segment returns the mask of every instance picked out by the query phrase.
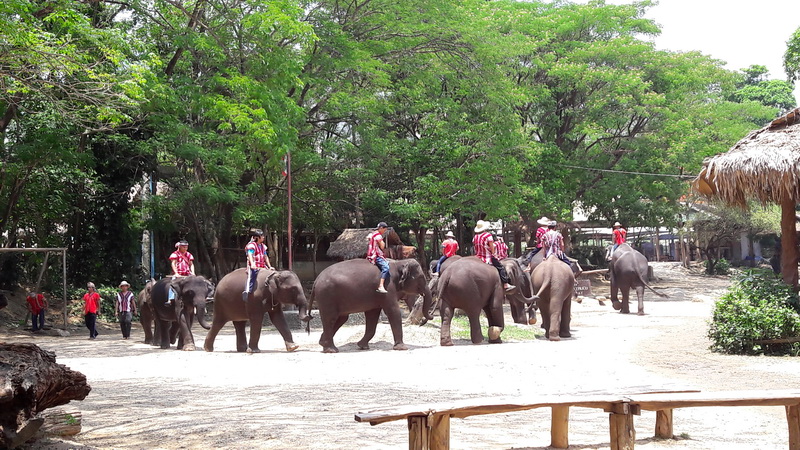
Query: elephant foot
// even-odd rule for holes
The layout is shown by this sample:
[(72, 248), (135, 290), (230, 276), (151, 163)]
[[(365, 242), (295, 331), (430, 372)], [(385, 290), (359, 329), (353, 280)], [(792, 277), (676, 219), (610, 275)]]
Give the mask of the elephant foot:
[(393, 350), (397, 350), (401, 351), (408, 350), (408, 348), (405, 344), (401, 343), (400, 343), (393, 345)]
[(493, 326), (488, 327), (489, 341), (491, 343), (496, 343), (500, 341), (500, 337), (503, 327)]
[(448, 339), (446, 340), (441, 340), (440, 342), (440, 346), (453, 346), (453, 344), (452, 340)]
[(195, 351), (196, 349), (195, 345), (191, 344), (187, 344), (189, 345), (184, 345), (182, 349), (184, 351)]
[(562, 338), (558, 336), (552, 336), (554, 337), (549, 337), (547, 338), (551, 341), (560, 341), (561, 339)]
[(214, 350), (213, 346), (205, 345), (203, 347), (206, 352), (213, 352)]
[(614, 310), (619, 310), (623, 307), (622, 306), (621, 302), (614, 300), (612, 300), (612, 306)]
[(163, 344), (159, 347), (162, 349), (169, 349), (170, 347), (170, 345), (169, 344), (163, 345)]
[(630, 311), (628, 310), (623, 310), (625, 309), (619, 311), (621, 312), (619, 313), (624, 314), (630, 314)]
[(358, 349), (361, 350), (369, 350), (369, 344), (367, 343), (358, 342), (357, 345)]
[(500, 338), (496, 338), (498, 339), (490, 339), (487, 341), (491, 344), (498, 344), (502, 343), (502, 339)]
[(645, 314), (644, 311), (638, 311), (637, 315), (642, 316), (646, 315)]
[(597, 302), (599, 303), (599, 306), (605, 306), (605, 303), (602, 301)]
[(293, 352), (299, 348), (299, 345), (292, 342), (285, 342), (285, 347), (288, 353), (289, 352)]
[(251, 354), (257, 353), (261, 353), (260, 349), (258, 348), (250, 348), (248, 347), (246, 351), (246, 353)]
[(570, 338), (572, 337), (570, 333), (561, 333), (560, 332), (559, 337), (564, 338)]
[(337, 347), (331, 346), (333, 347), (324, 347), (322, 352), (325, 353), (338, 353), (339, 351)]

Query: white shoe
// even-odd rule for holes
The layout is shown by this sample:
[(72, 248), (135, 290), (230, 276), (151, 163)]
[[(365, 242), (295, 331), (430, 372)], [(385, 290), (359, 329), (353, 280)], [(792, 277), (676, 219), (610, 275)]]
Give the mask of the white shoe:
[(381, 287), (380, 286), (377, 290), (376, 288), (376, 292), (384, 294), (388, 293), (388, 292), (385, 288)]

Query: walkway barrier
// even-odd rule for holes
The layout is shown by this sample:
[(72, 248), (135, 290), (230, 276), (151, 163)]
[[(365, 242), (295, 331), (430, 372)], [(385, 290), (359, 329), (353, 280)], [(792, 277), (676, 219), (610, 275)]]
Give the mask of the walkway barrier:
[(711, 406), (785, 406), (789, 433), (789, 450), (800, 450), (800, 390), (701, 392), (697, 391), (663, 392), (624, 395), (618, 394), (527, 396), (505, 399), (492, 398), (463, 400), (444, 403), (390, 407), (355, 414), (355, 420), (373, 425), (404, 419), (408, 422), (410, 450), (441, 450), (450, 448), (450, 417), (461, 418), (478, 415), (514, 412), (547, 407), (551, 408), (551, 448), (565, 448), (569, 446), (568, 435), (569, 407), (597, 408), (609, 413), (610, 446), (612, 450), (634, 449), (635, 435), (633, 417), (643, 410), (656, 411), (655, 437), (673, 438), (673, 410), (679, 408)]

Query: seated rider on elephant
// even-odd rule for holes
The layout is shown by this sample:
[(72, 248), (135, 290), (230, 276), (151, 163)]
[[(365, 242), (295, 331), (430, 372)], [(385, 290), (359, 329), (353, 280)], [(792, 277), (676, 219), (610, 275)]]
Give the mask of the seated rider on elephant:
[(376, 230), (368, 236), (368, 243), (367, 260), (371, 263), (375, 265), (380, 269), (381, 273), (378, 287), (375, 292), (385, 294), (388, 292), (385, 288), (385, 282), (389, 282), (390, 272), (390, 268), (385, 258), (383, 250), (385, 246), (383, 235), (388, 228), (388, 226), (385, 222), (381, 222), (376, 226)]
[(505, 269), (499, 261), (497, 257), (496, 249), (492, 235), (487, 231), (491, 225), (487, 221), (479, 220), (474, 229), (475, 235), (473, 238), (473, 249), (474, 255), (483, 261), (484, 263), (492, 265), (496, 268), (498, 272), (505, 291), (511, 291), (517, 287), (510, 284), (508, 275)]
[(528, 253), (523, 262), (525, 267), (525, 272), (531, 272), (532, 269), (530, 263), (534, 256), (542, 250), (543, 244), (542, 240), (548, 229), (547, 227), (550, 221), (546, 216), (542, 216), (537, 222), (540, 226), (536, 231), (535, 236), (535, 248)]
[(502, 235), (492, 235), (495, 242), (496, 254), (498, 260), (502, 260), (508, 257), (508, 250), (509, 250), (507, 245), (504, 241)]
[(544, 235), (542, 239), (543, 247), (546, 251), (545, 258), (549, 257), (551, 254), (555, 254), (558, 258), (572, 268), (571, 262), (563, 252), (564, 248), (563, 235), (556, 230), (557, 222), (553, 220), (548, 223), (548, 230)]
[[(195, 275), (193, 263), (193, 255), (188, 250), (188, 241), (187, 242), (184, 238), (175, 244), (177, 250), (171, 254), (169, 258), (172, 271), (171, 277), (173, 281), (177, 278), (186, 276)], [(165, 304), (169, 305), (176, 297), (176, 292), (171, 286), (168, 291), (168, 298)]]
[(268, 255), (267, 249), (264, 243), (265, 237), (263, 231), (259, 229), (255, 229), (250, 232), (251, 238), (250, 242), (245, 247), (247, 262), (247, 269), (248, 267), (245, 289), (242, 294), (242, 300), (246, 302), (251, 294), (255, 291), (258, 272), (262, 269), (270, 269), (275, 270), (271, 266)]
[(612, 240), (613, 246), (608, 257), (609, 262), (612, 258), (615, 250), (622, 244), (626, 243), (627, 230), (623, 228), (619, 222), (615, 222), (613, 226), (613, 235)]
[(442, 255), (437, 264), (433, 273), (433, 277), (438, 277), (441, 269), (442, 264), (450, 257), (454, 256), (458, 250), (459, 246), (458, 242), (454, 239), (455, 237), (452, 231), (448, 231), (445, 236), (447, 238), (441, 243), (442, 251)]

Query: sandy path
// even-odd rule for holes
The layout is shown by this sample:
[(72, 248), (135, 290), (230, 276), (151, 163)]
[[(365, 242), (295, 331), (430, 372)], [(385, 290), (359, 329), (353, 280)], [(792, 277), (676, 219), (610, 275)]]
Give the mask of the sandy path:
[[(438, 328), (432, 325), (404, 328), (410, 352), (391, 351), (391, 334), (387, 324), (380, 324), (370, 351), (356, 351), (355, 344), (363, 332), (362, 327), (344, 327), (336, 338), (341, 354), (320, 354), (318, 325), (309, 335), (296, 329), (294, 336), (301, 349), (287, 354), (276, 332), (265, 333), (261, 342), (263, 353), (255, 355), (236, 354), (232, 325), (225, 328), (217, 340), (215, 353), (164, 351), (141, 344), (142, 332), (135, 325), (132, 341), (123, 341), (113, 329), (90, 342), (80, 328), (68, 339), (0, 333), (0, 340), (34, 342), (57, 353), (58, 361), (86, 374), (93, 391), (85, 401), (72, 404), (83, 412), (83, 432), (72, 441), (45, 441), (32, 448), (223, 448), (394, 449), (407, 447), (406, 423), (396, 422), (373, 427), (353, 421), (353, 413), (375, 407), (475, 397), (510, 396), (526, 393), (637, 392), (654, 388), (681, 387), (709, 390), (750, 389), (784, 389), (800, 385), (800, 360), (794, 358), (738, 357), (710, 353), (705, 335), (713, 302), (728, 284), (726, 279), (695, 276), (666, 263), (656, 266), (668, 299), (646, 295), (646, 316), (622, 315), (594, 301), (573, 302), (573, 338), (554, 343), (542, 340), (473, 345), (462, 339), (450, 348), (438, 347)], [(788, 434), (782, 407), (756, 408), (695, 408), (675, 411), (675, 432), (683, 439), (662, 441), (651, 440), (656, 413), (644, 411), (636, 420), (637, 448), (738, 449), (787, 448)], [(549, 443), (549, 409), (455, 419), (451, 422), (451, 448), (546, 448)], [(571, 449), (609, 448), (607, 415), (596, 410), (572, 408), (570, 426)], [(203, 341), (205, 331), (195, 326), (196, 340)]]

